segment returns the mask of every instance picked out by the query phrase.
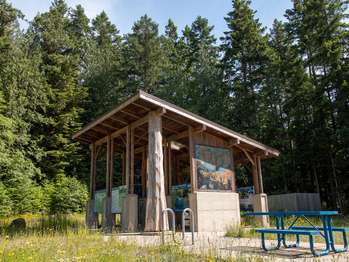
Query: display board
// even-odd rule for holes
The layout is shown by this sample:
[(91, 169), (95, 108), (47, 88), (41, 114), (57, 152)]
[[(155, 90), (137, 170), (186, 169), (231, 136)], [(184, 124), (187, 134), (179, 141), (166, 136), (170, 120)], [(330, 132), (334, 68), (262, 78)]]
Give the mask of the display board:
[(232, 153), (230, 149), (220, 147), (216, 147), (204, 145), (196, 144), (194, 147), (194, 154), (198, 185), (198, 190), (232, 190), (232, 184), (234, 175), (233, 170), (233, 162)]
[[(123, 201), (127, 194), (127, 187), (125, 186), (121, 186), (117, 187), (112, 188), (112, 213), (122, 213), (122, 205)], [(103, 190), (99, 190), (95, 192), (95, 209), (94, 211), (98, 213), (102, 213), (103, 211), (103, 203), (104, 199), (106, 196), (106, 191), (105, 189)]]

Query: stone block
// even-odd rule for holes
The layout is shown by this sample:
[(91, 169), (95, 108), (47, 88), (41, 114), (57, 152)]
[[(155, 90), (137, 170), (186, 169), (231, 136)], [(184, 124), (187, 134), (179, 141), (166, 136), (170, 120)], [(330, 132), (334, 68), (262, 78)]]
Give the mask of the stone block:
[(193, 210), (195, 218), (195, 228), (197, 232), (225, 232), (231, 226), (236, 226), (240, 225), (240, 216), (239, 197), (238, 193), (228, 192), (197, 192), (189, 195), (189, 207)]
[[(261, 194), (255, 194), (253, 197), (253, 208), (254, 212), (268, 212), (268, 202), (267, 195), (263, 193)], [(269, 225), (269, 217), (267, 216), (259, 216), (261, 217), (256, 217), (258, 221), (263, 225), (261, 226), (268, 227)]]
[(133, 232), (137, 231), (138, 227), (138, 196), (135, 194), (128, 194), (125, 198), (123, 202), (122, 213), (121, 224), (122, 222), (122, 230), (125, 231), (129, 232)]
[(97, 214), (94, 210), (95, 205), (95, 201), (94, 199), (90, 199), (87, 204), (86, 213), (86, 221), (85, 221), (87, 228), (91, 229), (95, 229), (98, 228), (98, 212)]

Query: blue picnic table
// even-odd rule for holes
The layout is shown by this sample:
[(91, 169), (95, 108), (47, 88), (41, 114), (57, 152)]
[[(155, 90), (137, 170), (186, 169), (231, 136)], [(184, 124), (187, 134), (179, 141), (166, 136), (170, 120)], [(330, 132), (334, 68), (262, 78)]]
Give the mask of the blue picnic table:
[[(285, 248), (298, 247), (299, 245), (299, 236), (308, 236), (311, 251), (314, 256), (320, 256), (327, 255), (331, 251), (338, 253), (347, 251), (348, 245), (346, 234), (349, 230), (349, 228), (335, 227), (332, 224), (332, 216), (338, 215), (338, 211), (273, 211), (269, 212), (251, 212), (244, 214), (248, 216), (264, 216), (275, 217), (276, 223), (276, 228), (257, 229), (256, 232), (261, 233), (262, 248), (266, 251), (280, 249), (282, 243)], [(277, 245), (273, 248), (267, 248), (265, 242), (265, 234), (277, 234)], [(325, 238), (326, 247), (324, 250), (316, 251), (314, 247), (314, 237), (319, 236)], [(343, 248), (335, 248), (333, 232), (338, 232), (342, 233), (343, 239)], [(319, 227), (313, 224), (309, 219), (311, 217), (318, 217), (322, 222), (322, 227)], [(289, 245), (286, 241), (286, 235), (296, 235), (296, 243)], [(302, 217), (310, 226), (296, 226), (297, 222)], [(285, 217), (294, 217), (294, 218), (290, 226), (285, 227)]]

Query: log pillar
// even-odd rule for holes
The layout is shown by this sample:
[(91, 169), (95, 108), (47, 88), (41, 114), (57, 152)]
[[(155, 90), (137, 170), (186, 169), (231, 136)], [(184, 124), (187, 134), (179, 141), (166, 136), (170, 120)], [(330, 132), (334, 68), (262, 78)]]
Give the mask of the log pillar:
[(91, 152), (90, 173), (90, 184), (89, 191), (90, 197), (87, 205), (86, 214), (86, 226), (90, 229), (94, 229), (98, 227), (98, 214), (95, 210), (95, 198), (94, 200), (96, 185), (96, 163), (97, 155), (96, 146), (93, 142), (93, 144), (91, 144)]
[[(263, 185), (262, 178), (261, 165), (261, 161), (259, 156), (254, 156), (253, 175), (253, 182), (255, 189), (255, 194), (253, 197), (253, 208), (254, 212), (268, 212), (268, 204), (267, 195), (263, 193)], [(268, 216), (263, 216), (256, 218), (257, 221), (264, 227), (270, 226), (269, 225), (269, 220)]]
[(189, 145), (189, 153), (190, 169), (191, 187), (191, 191), (192, 193), (196, 192), (197, 188), (197, 177), (195, 165), (194, 160), (194, 146), (193, 131), (192, 127), (189, 127), (188, 131)]
[(134, 153), (135, 155), (134, 148), (134, 129), (131, 129), (130, 134), (130, 191), (129, 189), (130, 194), (134, 194), (134, 185), (135, 183), (134, 178), (135, 180), (134, 173)]
[[(145, 231), (150, 231), (152, 232), (161, 230), (162, 221), (161, 220), (162, 210), (167, 207), (166, 203), (165, 188), (164, 178), (163, 159), (162, 132), (162, 128), (161, 115), (157, 112), (153, 111), (149, 112), (148, 137), (148, 161), (147, 170), (148, 174), (147, 181), (147, 193), (146, 208)], [(168, 231), (168, 218), (165, 214), (163, 224), (164, 222), (164, 229)]]
[(258, 171), (258, 175), (259, 187), (259, 191), (261, 194), (264, 193), (263, 181), (262, 176), (261, 160), (260, 157), (257, 157), (256, 160), (257, 160), (256, 162), (258, 169), (257, 167)]
[(130, 126), (129, 126), (126, 132), (126, 152), (125, 167), (125, 171), (126, 175), (125, 180), (127, 188), (127, 191), (129, 194), (130, 190), (130, 169), (131, 151), (131, 138), (130, 140), (131, 136), (131, 130)]
[(114, 143), (110, 136), (108, 136), (107, 139), (107, 148), (106, 179), (106, 198), (104, 199), (103, 208), (102, 224), (103, 228), (106, 232), (111, 232), (112, 230), (113, 225), (112, 206), (112, 183), (113, 173), (114, 147)]
[(252, 174), (253, 184), (255, 192), (255, 194), (259, 194), (260, 192), (260, 188), (258, 174), (257, 158), (255, 155), (253, 158), (253, 162), (251, 162), (252, 166)]

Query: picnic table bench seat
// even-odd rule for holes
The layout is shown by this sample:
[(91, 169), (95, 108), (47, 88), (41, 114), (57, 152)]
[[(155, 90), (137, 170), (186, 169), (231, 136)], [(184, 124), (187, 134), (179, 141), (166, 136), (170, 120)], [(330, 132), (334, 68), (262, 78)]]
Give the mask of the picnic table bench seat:
[[(289, 229), (296, 230), (309, 230), (314, 229), (314, 227), (308, 226), (294, 226), (291, 228)], [(332, 232), (333, 231), (340, 232), (349, 232), (349, 228), (339, 227), (331, 227)], [(316, 229), (323, 231), (325, 229), (322, 227), (317, 227)]]
[(316, 230), (303, 230), (285, 229), (271, 229), (267, 228), (269, 229), (257, 229), (256, 232), (264, 234), (284, 234), (301, 235), (311, 235), (313, 236), (320, 235), (320, 232)]
[[(310, 249), (313, 255), (316, 256), (321, 256), (329, 253), (325, 250), (319, 252), (315, 250), (314, 245), (314, 236), (322, 235), (321, 234), (321, 232), (312, 228), (310, 229), (301, 229), (297, 230), (293, 229), (273, 229), (267, 228), (265, 229), (256, 229), (256, 233), (261, 233), (261, 240), (262, 248), (266, 251), (276, 250), (280, 248), (281, 244), (281, 238), (286, 248), (287, 247), (298, 247), (299, 245), (299, 236), (301, 235), (308, 236), (309, 238)], [(268, 248), (266, 247), (265, 240), (265, 234), (277, 234), (278, 238), (278, 243), (276, 247)], [(285, 235), (296, 235), (297, 239), (297, 240), (296, 244), (292, 245), (286, 246), (285, 239)]]

